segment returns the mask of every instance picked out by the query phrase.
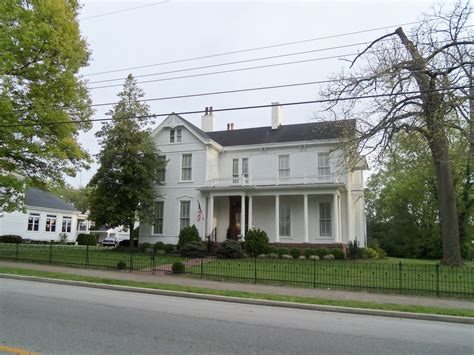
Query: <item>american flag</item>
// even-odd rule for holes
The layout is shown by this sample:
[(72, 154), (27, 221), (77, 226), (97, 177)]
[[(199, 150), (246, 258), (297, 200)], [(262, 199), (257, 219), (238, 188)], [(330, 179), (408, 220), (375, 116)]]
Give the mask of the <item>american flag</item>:
[(197, 221), (199, 222), (203, 220), (204, 220), (204, 216), (201, 208), (200, 202), (198, 200), (198, 204)]

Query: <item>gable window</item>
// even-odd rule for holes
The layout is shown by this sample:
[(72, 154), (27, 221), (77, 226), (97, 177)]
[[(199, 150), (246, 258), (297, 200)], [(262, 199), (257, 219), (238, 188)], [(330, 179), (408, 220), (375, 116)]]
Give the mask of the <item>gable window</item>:
[(331, 236), (331, 203), (330, 203), (324, 202), (326, 203), (320, 203), (319, 206), (320, 231), (320, 236), (324, 237), (325, 236)]
[(30, 231), (38, 231), (39, 229), (39, 225), (40, 215), (35, 213), (30, 213), (28, 217), (28, 221), (27, 230)]
[(70, 217), (63, 217), (62, 222), (62, 232), (65, 233), (69, 233), (71, 232), (72, 218)]
[(280, 211), (279, 212), (279, 219), (280, 217), (279, 226), (279, 232), (280, 236), (290, 236), (291, 234), (290, 212), (290, 207), (289, 203), (281, 203), (279, 207)]
[(155, 201), (154, 209), (153, 230), (153, 234), (162, 234), (163, 232), (163, 222), (164, 206), (164, 202), (162, 201)]
[(280, 155), (279, 158), (279, 177), (282, 178), (288, 178), (290, 175), (289, 156), (290, 155)]
[(182, 175), (181, 180), (184, 181), (188, 181), (192, 180), (192, 155), (190, 154), (183, 154), (182, 157)]
[(181, 142), (182, 138), (182, 130), (181, 128), (177, 128), (175, 129), (171, 129), (170, 132), (170, 143), (179, 142)]
[(160, 183), (164, 183), (166, 180), (166, 156), (159, 156), (161, 167), (158, 169), (157, 174), (157, 182)]
[(82, 219), (78, 219), (77, 230), (80, 231), (86, 231), (87, 229), (87, 224), (86, 220)]
[(239, 159), (233, 159), (232, 164), (232, 171), (233, 183), (238, 183), (239, 181)]
[(321, 175), (329, 175), (330, 173), (329, 157), (329, 153), (319, 153), (318, 156), (318, 174)]
[(45, 232), (55, 232), (56, 230), (56, 223), (57, 219), (55, 215), (47, 215), (46, 222)]
[(242, 174), (244, 178), (248, 178), (249, 174), (248, 167), (248, 158), (243, 158), (242, 161)]
[(180, 206), (180, 230), (190, 225), (190, 201), (181, 201)]

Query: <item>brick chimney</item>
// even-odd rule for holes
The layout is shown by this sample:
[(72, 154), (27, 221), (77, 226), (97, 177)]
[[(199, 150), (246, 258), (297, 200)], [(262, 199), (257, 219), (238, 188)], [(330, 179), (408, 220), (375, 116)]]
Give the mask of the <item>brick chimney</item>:
[(272, 130), (277, 129), (281, 126), (282, 122), (282, 108), (279, 103), (280, 102), (272, 102), (272, 107), (271, 124)]
[(213, 107), (211, 106), (212, 107), (207, 107), (205, 108), (205, 112), (201, 119), (201, 129), (205, 132), (212, 132), (213, 130), (214, 124)]

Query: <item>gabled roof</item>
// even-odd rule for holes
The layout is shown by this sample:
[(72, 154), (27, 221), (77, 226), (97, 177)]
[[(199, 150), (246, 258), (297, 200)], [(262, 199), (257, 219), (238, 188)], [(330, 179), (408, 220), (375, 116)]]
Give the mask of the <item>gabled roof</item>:
[(33, 207), (39, 207), (76, 212), (80, 212), (73, 205), (66, 202), (53, 194), (49, 192), (34, 188), (31, 188), (26, 191), (25, 198), (25, 205)]
[(206, 133), (211, 139), (223, 146), (253, 145), (256, 144), (281, 143), (304, 141), (336, 139), (342, 138), (347, 135), (354, 135), (356, 120), (339, 120), (341, 121), (317, 122), (286, 125), (282, 125), (277, 129), (272, 129), (271, 126), (243, 129), (209, 132)]

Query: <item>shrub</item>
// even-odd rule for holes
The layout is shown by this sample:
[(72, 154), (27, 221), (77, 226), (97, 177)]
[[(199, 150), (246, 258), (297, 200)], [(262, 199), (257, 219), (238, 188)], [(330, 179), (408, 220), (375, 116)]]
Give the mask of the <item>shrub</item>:
[(301, 250), (297, 248), (292, 248), (289, 252), (289, 253), (294, 259), (298, 259), (301, 254)]
[(181, 261), (177, 261), (172, 264), (172, 272), (175, 274), (180, 274), (185, 272), (185, 267), (184, 263), (180, 262)]
[(159, 241), (155, 243), (153, 247), (153, 252), (156, 253), (159, 251), (164, 251), (165, 244), (163, 242)]
[(310, 259), (310, 256), (314, 255), (318, 255), (316, 253), (316, 249), (312, 248), (308, 248), (304, 250), (304, 256), (308, 259)]
[(23, 241), (22, 237), (17, 235), (3, 235), (1, 236), (0, 237), (0, 243), (22, 243)]
[[(130, 241), (128, 238), (127, 240), (123, 240), (119, 242), (119, 246), (122, 247), (126, 247), (126, 248), (130, 247)], [(134, 239), (133, 243), (134, 247), (137, 247), (138, 245), (138, 240), (136, 239)]]
[(193, 242), (195, 243), (190, 243), (183, 245), (180, 251), (182, 257), (191, 257), (196, 258), (205, 256), (206, 252), (205, 248), (201, 242)]
[(127, 268), (127, 265), (125, 261), (119, 261), (117, 264), (117, 269), (121, 270)]
[(318, 255), (320, 259), (325, 258), (323, 257), (329, 254), (329, 253), (328, 249), (323, 247), (321, 248), (317, 248), (316, 251), (316, 255)]
[(164, 248), (165, 253), (170, 253), (174, 252), (175, 248), (176, 247), (172, 244), (166, 244), (165, 243)]
[(335, 258), (333, 254), (328, 254), (324, 256), (323, 259), (326, 260), (334, 260)]
[(83, 245), (96, 246), (97, 242), (96, 236), (93, 234), (84, 234), (82, 233), (78, 235), (77, 240), (78, 245)]
[(341, 260), (345, 258), (345, 254), (344, 253), (341, 249), (337, 248), (334, 248), (330, 250), (330, 252), (334, 257), (336, 259)]
[(228, 239), (218, 245), (216, 252), (216, 256), (219, 258), (224, 259), (237, 259), (242, 258), (243, 255), (240, 244), (238, 241)]
[(245, 250), (249, 256), (254, 257), (258, 255), (266, 253), (269, 247), (269, 239), (266, 233), (259, 229), (252, 229), (247, 232), (245, 239), (245, 244), (244, 242)]
[(352, 241), (349, 241), (348, 246), (348, 258), (351, 259), (358, 259), (362, 258), (362, 251), (360, 247), (359, 246), (359, 242), (356, 240)]
[(149, 249), (153, 247), (152, 246), (150, 243), (142, 243), (140, 246), (140, 251), (145, 252)]
[(282, 254), (282, 259), (293, 259), (293, 257), (292, 256), (288, 254), (284, 254), (283, 256)]
[(308, 258), (311, 260), (319, 260), (320, 259), (318, 255), (312, 255)]
[(277, 248), (275, 247), (270, 247), (267, 249), (267, 253), (270, 254), (278, 254), (277, 252)]
[(379, 247), (373, 247), (375, 248), (371, 248), (373, 249), (377, 252), (379, 260), (380, 259), (385, 259), (387, 256), (387, 254), (385, 250)]
[(289, 252), (288, 248), (278, 248), (277, 247), (276, 252), (281, 259), (283, 255), (287, 255)]
[(376, 250), (372, 248), (365, 248), (367, 255), (369, 259), (378, 259), (379, 256)]
[(182, 229), (179, 234), (179, 238), (177, 246), (178, 251), (180, 251), (183, 246), (190, 243), (201, 243), (201, 239), (199, 235), (199, 233), (195, 225), (191, 225), (193, 226), (189, 226)]

